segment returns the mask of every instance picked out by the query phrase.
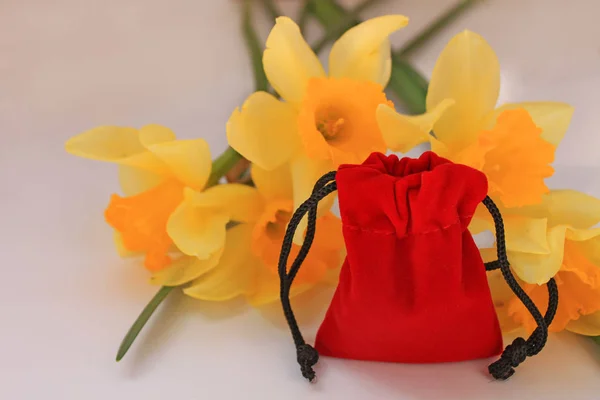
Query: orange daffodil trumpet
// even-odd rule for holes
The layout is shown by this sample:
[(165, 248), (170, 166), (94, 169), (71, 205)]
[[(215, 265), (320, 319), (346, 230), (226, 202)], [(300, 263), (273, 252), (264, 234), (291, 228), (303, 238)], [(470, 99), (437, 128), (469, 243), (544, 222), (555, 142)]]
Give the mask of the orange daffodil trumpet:
[[(482, 37), (467, 30), (454, 37), (442, 52), (434, 68), (427, 96), (427, 108), (432, 116), (433, 111), (442, 113), (432, 125), (433, 134), (413, 129), (415, 124), (430, 124), (426, 117), (404, 117), (385, 104), (378, 106), (377, 119), (382, 133), (393, 150), (405, 152), (421, 143), (429, 142), (435, 152), (456, 162), (469, 165), (484, 172), (488, 178), (490, 194), (499, 206), (504, 217), (508, 255), (511, 266), (532, 298), (542, 310), (547, 307), (547, 290), (543, 285), (552, 277), (556, 278), (561, 298), (559, 309), (550, 330), (556, 331), (566, 329), (586, 335), (600, 335), (600, 230), (591, 228), (600, 221), (600, 200), (572, 190), (549, 190), (543, 180), (553, 174), (552, 163), (555, 150), (568, 128), (573, 111), (570, 105), (554, 102), (530, 102), (505, 104), (495, 109), (500, 85), (500, 67), (495, 53)], [(501, 278), (499, 271), (490, 273), (490, 283), (503, 328), (506, 332), (522, 326), (530, 330), (534, 328), (534, 322)], [(488, 213), (481, 207), (474, 217), (470, 229), (475, 233), (493, 229)], [(495, 249), (482, 249), (486, 262), (495, 259)]]
[[(278, 18), (268, 37), (263, 57), (263, 65), (268, 80), (280, 96), (281, 100), (266, 92), (256, 92), (248, 97), (241, 108), (234, 111), (227, 124), (227, 134), (230, 145), (251, 162), (265, 170), (273, 170), (289, 162), (293, 190), (294, 208), (310, 195), (314, 182), (324, 173), (334, 169), (342, 163), (360, 163), (373, 151), (385, 152), (388, 147), (376, 121), (376, 109), (382, 105), (393, 107), (383, 91), (391, 75), (391, 55), (389, 35), (407, 25), (408, 19), (401, 15), (388, 15), (366, 21), (346, 31), (334, 44), (329, 55), (329, 74), (326, 73), (318, 58), (303, 38), (297, 25), (287, 17)], [(423, 129), (426, 134), (431, 128), (418, 121), (406, 123), (416, 130)], [(332, 196), (319, 208), (320, 215), (328, 210), (333, 200)], [(425, 116), (432, 124), (440, 113), (438, 109), (431, 115)]]
[[(245, 187), (241, 185), (228, 185), (226, 192), (219, 187), (205, 188), (211, 172), (211, 157), (208, 145), (203, 139), (177, 140), (174, 133), (167, 128), (157, 125), (148, 125), (139, 129), (111, 126), (98, 127), (71, 138), (66, 144), (66, 149), (69, 153), (85, 158), (114, 163), (119, 166), (119, 180), (124, 196), (113, 194), (105, 213), (106, 222), (115, 230), (115, 241), (120, 254), (124, 256), (143, 254), (145, 267), (152, 273), (151, 283), (172, 286), (185, 283), (209, 271), (217, 265), (224, 247), (226, 225), (230, 218), (229, 211), (211, 206), (199, 207), (194, 215), (185, 214), (185, 207), (192, 197), (230, 197), (232, 193), (244, 193)], [(197, 228), (192, 238), (180, 234), (192, 224)], [(201, 246), (193, 247), (188, 244), (195, 239)]]
[[(177, 140), (173, 132), (159, 125), (148, 125), (139, 129), (120, 127), (98, 127), (70, 139), (65, 146), (69, 153), (86, 158), (119, 164), (119, 179), (124, 196), (113, 194), (105, 213), (106, 222), (115, 230), (115, 242), (121, 256), (144, 254), (144, 265), (152, 274), (150, 283), (168, 286), (186, 285), (183, 291), (191, 297), (209, 301), (222, 301), (245, 295), (251, 304), (260, 305), (277, 300), (279, 295), (278, 256), (287, 224), (294, 210), (289, 163), (269, 172), (253, 165), (252, 177), (256, 187), (232, 183), (206, 187), (211, 171), (211, 155), (207, 144), (203, 139)], [(319, 220), (320, 228), (312, 254), (307, 258), (305, 267), (298, 277), (294, 294), (300, 293), (324, 281), (335, 281), (336, 272), (341, 263), (343, 244), (339, 219), (330, 213), (325, 213)], [(299, 248), (296, 244), (291, 252), (297, 252)]]
[[(514, 270), (522, 280), (521, 284), (524, 289), (541, 309), (546, 309), (548, 300), (547, 288), (536, 284), (546, 282), (548, 276), (556, 278), (560, 299), (557, 312), (550, 331), (568, 330), (585, 335), (600, 335), (600, 228), (593, 228), (600, 220), (600, 200), (588, 195), (570, 190), (554, 190), (544, 196), (540, 204), (525, 207), (502, 210), (514, 227), (511, 230), (508, 256)], [(505, 290), (498, 270), (490, 274), (490, 281), (498, 311), (504, 330), (509, 331), (522, 325), (531, 332), (536, 326), (531, 316), (510, 291)], [(482, 253), (486, 261), (491, 261), (494, 257), (495, 249), (483, 249)]]
[[(294, 211), (292, 194), (291, 173), (288, 164), (271, 171), (266, 171), (253, 164), (251, 175), (256, 188), (248, 186), (243, 198), (238, 196), (230, 198), (231, 214), (233, 220), (242, 221), (227, 231), (224, 251), (218, 266), (207, 274), (190, 283), (183, 291), (189, 296), (203, 300), (222, 301), (241, 295), (245, 296), (251, 304), (257, 306), (278, 300), (280, 293), (280, 281), (277, 268), (281, 248), (287, 225)], [(335, 281), (336, 273), (341, 265), (343, 245), (340, 220), (329, 212), (319, 218), (319, 230), (315, 238), (313, 249), (306, 259), (302, 270), (297, 276), (293, 294), (301, 293), (321, 282)], [(301, 247), (295, 244), (292, 249), (292, 261)], [(180, 232), (193, 236), (196, 229), (190, 225), (190, 232)]]

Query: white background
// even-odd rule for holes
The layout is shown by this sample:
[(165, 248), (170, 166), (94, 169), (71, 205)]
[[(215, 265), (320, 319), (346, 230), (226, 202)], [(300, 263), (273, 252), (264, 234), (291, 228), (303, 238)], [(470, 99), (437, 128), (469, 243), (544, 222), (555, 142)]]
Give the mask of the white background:
[[(322, 359), (318, 366), (319, 383), (311, 386), (300, 376), (289, 334), (282, 324), (278, 307), (259, 312), (238, 303), (206, 304), (175, 294), (170, 297), (121, 363), (113, 361), (120, 339), (156, 289), (146, 284), (146, 272), (135, 263), (116, 257), (110, 232), (101, 215), (111, 193), (117, 190), (116, 169), (110, 165), (73, 158), (62, 150), (66, 138), (100, 124), (139, 126), (156, 122), (173, 128), (180, 137), (205, 137), (216, 155), (227, 146), (223, 127), (230, 113), (252, 90), (252, 75), (239, 28), (239, 2), (226, 0), (87, 0), (1, 0), (0, 5), (0, 399), (36, 399), (441, 399), (595, 399), (600, 398), (600, 350), (591, 341), (566, 333), (552, 336), (545, 351), (520, 366), (510, 382), (492, 382), (485, 372), (489, 360), (437, 365), (400, 365)], [(572, 187), (600, 196), (600, 134), (600, 26), (597, 22), (600, 6), (596, 0), (487, 0), (454, 23), (412, 60), (428, 76), (439, 53), (451, 36), (467, 27), (483, 35), (497, 51), (502, 65), (502, 100), (556, 100), (569, 102), (577, 108), (572, 125), (556, 156), (556, 176), (550, 180), (551, 187)], [(385, 1), (365, 16), (396, 12), (412, 17), (409, 27), (392, 38), (400, 46), (455, 0), (399, 0)], [(309, 313), (301, 318), (308, 340), (312, 340), (328, 298), (327, 293), (307, 300)], [(295, 16), (295, 1), (284, 1), (284, 11)], [(264, 36), (272, 25), (263, 15), (259, 22)], [(318, 39), (319, 31), (315, 28), (309, 38)]]

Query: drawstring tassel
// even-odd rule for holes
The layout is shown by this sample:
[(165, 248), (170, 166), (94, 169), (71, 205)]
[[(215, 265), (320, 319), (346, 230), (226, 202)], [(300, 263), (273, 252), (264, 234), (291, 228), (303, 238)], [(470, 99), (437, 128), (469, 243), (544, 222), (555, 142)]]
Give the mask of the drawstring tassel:
[[(335, 179), (336, 172), (332, 171), (320, 178), (315, 185), (311, 197), (299, 206), (293, 215), (288, 225), (284, 238), (278, 266), (278, 271), (280, 278), (280, 295), (283, 311), (289, 326), (296, 347), (297, 361), (300, 366), (302, 375), (311, 382), (315, 381), (316, 375), (312, 367), (319, 361), (319, 354), (313, 347), (305, 342), (303, 338), (292, 310), (289, 297), (292, 283), (309, 251), (315, 236), (316, 230), (317, 208), (318, 202), (331, 193), (337, 190)], [(293, 242), (295, 232), (300, 222), (308, 212), (308, 224), (304, 241), (296, 258), (287, 273), (286, 268)]]
[(520, 286), (511, 272), (506, 252), (506, 248), (504, 226), (501, 214), (489, 195), (483, 202), (493, 219), (495, 225), (498, 260), (485, 264), (486, 270), (500, 269), (505, 280), (511, 289), (528, 310), (538, 326), (527, 340), (519, 337), (506, 347), (500, 359), (490, 365), (488, 371), (496, 380), (506, 380), (514, 374), (514, 369), (529, 357), (538, 354), (544, 347), (548, 337), (548, 327), (555, 316), (558, 305), (558, 289), (554, 279), (550, 279), (548, 283), (549, 298), (548, 309), (545, 316), (542, 316), (536, 305)]

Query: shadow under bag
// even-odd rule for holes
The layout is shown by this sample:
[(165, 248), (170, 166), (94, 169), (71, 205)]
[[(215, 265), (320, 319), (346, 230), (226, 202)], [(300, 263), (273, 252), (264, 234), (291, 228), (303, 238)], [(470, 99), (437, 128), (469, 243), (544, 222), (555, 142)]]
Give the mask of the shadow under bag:
[[(558, 306), (558, 291), (553, 278), (548, 283), (549, 299), (548, 312), (543, 316), (512, 275), (506, 255), (503, 221), (497, 207), (487, 195), (487, 181), (484, 174), (467, 166), (453, 163), (429, 151), (415, 159), (373, 153), (362, 165), (341, 165), (338, 170), (324, 175), (316, 184), (312, 196), (296, 210), (288, 226), (279, 261), (282, 306), (294, 340), (303, 376), (311, 381), (316, 377), (313, 368), (320, 355), (349, 359), (408, 363), (431, 363), (469, 360), (501, 355), (500, 359), (489, 366), (489, 372), (495, 379), (508, 379), (520, 363), (541, 351), (547, 339), (548, 330)], [(339, 195), (339, 204), (347, 255), (341, 270), (337, 289), (317, 335), (314, 348), (305, 343), (292, 311), (289, 296), (291, 285), (315, 238), (317, 202), (336, 190)], [(528, 339), (518, 338), (503, 350), (502, 337), (486, 276), (486, 270), (500, 269), (507, 283), (535, 319), (538, 326)], [(468, 227), (476, 208), (483, 201), (495, 222), (498, 260), (484, 264)], [(287, 271), (288, 259), (295, 231), (300, 221), (308, 212), (308, 228), (300, 252)]]

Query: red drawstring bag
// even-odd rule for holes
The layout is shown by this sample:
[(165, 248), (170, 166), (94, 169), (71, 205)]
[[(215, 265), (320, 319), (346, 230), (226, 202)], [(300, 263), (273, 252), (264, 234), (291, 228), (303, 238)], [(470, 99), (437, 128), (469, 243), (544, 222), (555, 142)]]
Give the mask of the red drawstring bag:
[[(467, 166), (456, 164), (427, 151), (419, 159), (403, 158), (374, 153), (361, 165), (343, 165), (317, 182), (313, 194), (294, 214), (286, 232), (279, 265), (283, 309), (291, 329), (303, 375), (311, 381), (314, 377), (312, 366), (317, 362), (319, 353), (326, 356), (363, 360), (411, 363), (449, 362), (491, 357), (502, 353), (502, 337), (486, 277), (486, 270), (500, 268), (511, 287), (526, 305), (538, 323), (538, 328), (527, 341), (520, 337), (508, 347), (500, 360), (490, 366), (490, 373), (499, 379), (507, 379), (526, 357), (537, 353), (544, 345), (558, 298), (553, 280), (549, 285), (551, 301), (547, 315), (543, 317), (512, 276), (506, 257), (501, 216), (492, 201), (487, 196), (487, 181), (484, 174)], [(293, 280), (312, 243), (316, 227), (316, 205), (319, 200), (337, 189), (339, 193), (339, 204), (347, 255), (340, 274), (339, 284), (316, 338), (315, 348), (306, 344), (297, 326), (289, 301), (289, 291)], [(483, 201), (496, 222), (499, 260), (484, 266), (479, 250), (467, 228), (478, 204)], [(309, 220), (305, 241), (299, 254), (286, 274), (286, 267), (293, 234), (298, 223), (307, 212)]]

